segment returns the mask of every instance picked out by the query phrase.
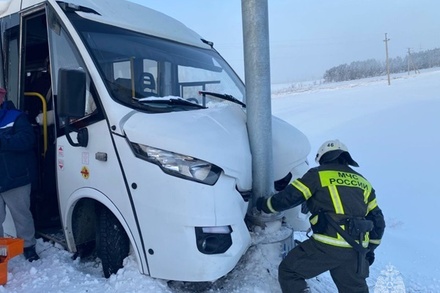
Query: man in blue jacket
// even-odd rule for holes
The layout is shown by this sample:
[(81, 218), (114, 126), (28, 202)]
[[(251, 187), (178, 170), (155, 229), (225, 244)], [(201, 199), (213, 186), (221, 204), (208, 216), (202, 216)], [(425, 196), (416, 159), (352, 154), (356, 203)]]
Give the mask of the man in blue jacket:
[[(6, 205), (9, 209), (17, 231), (17, 237), (24, 240), (24, 255), (27, 260), (31, 262), (40, 259), (35, 250), (36, 241), (34, 223), (30, 208), (31, 176), (35, 161), (33, 157), (33, 149), (35, 142), (35, 134), (25, 114), (14, 107), (12, 103), (5, 101), (6, 90), (0, 87), (0, 223), (4, 222), (6, 215)], [(3, 234), (3, 226), (0, 224), (0, 238)]]

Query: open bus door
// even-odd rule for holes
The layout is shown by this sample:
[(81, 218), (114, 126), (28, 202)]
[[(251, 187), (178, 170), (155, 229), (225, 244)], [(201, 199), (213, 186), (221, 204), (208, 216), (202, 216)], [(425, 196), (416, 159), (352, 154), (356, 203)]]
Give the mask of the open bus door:
[[(35, 149), (36, 164), (29, 163), (31, 167), (35, 164), (35, 168), (31, 168), (32, 178), (31, 209), (34, 217), (36, 229), (49, 228), (61, 229), (56, 191), (54, 149), (55, 126), (47, 122), (47, 115), (43, 121), (42, 117), (52, 106), (48, 101), (52, 100), (50, 92), (49, 48), (48, 43), (45, 6), (41, 5), (28, 13), (16, 13), (1, 19), (2, 27), (2, 65), (1, 76), (2, 86), (8, 90), (7, 99), (12, 101), (17, 108), (25, 112), (35, 131), (37, 138)], [(15, 229), (4, 229), (13, 233)], [(13, 222), (6, 219), (5, 224)]]

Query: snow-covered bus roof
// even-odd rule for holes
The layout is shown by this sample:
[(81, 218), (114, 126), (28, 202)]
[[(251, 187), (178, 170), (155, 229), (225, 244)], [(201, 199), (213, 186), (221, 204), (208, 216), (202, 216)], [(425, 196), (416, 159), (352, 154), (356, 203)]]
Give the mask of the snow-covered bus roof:
[[(209, 46), (201, 41), (202, 37), (179, 21), (162, 13), (138, 4), (122, 0), (66, 0), (61, 2), (63, 2), (81, 6), (92, 9), (98, 13), (77, 12), (79, 15), (85, 18), (99, 22), (112, 25), (119, 27), (178, 42), (200, 47), (208, 48)], [(56, 0), (0, 0), (0, 17), (20, 11), (22, 9), (29, 8), (43, 2), (50, 2), (56, 5)]]

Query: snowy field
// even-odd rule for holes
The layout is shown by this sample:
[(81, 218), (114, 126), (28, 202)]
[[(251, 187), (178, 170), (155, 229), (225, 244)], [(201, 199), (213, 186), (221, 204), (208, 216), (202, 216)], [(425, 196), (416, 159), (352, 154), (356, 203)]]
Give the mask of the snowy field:
[[(440, 71), (430, 70), (418, 75), (409, 75), (394, 76), (389, 87), (386, 78), (382, 78), (331, 84), (311, 83), (307, 85), (273, 85), (272, 112), (277, 116), (296, 126), (308, 136), (312, 146), (309, 162), (314, 166), (314, 155), (318, 146), (325, 140), (338, 138), (347, 145), (353, 157), (360, 165), (359, 171), (371, 182), (376, 190), (379, 204), (385, 215), (387, 226), (382, 244), (376, 251), (376, 260), (371, 269), (370, 277), (367, 281), (371, 292), (440, 292), (440, 234), (436, 228), (439, 221), (436, 217), (440, 207), (440, 196), (436, 185), (440, 160), (439, 152), (440, 140)], [(9, 263), (8, 283), (0, 288), (0, 292), (21, 293), (61, 292), (66, 293), (99, 292), (242, 292), (255, 293), (280, 292), (277, 280), (277, 267), (280, 260), (277, 246), (259, 245), (251, 247), (236, 268), (228, 275), (208, 287), (194, 286), (168, 285), (166, 281), (153, 279), (138, 273), (135, 259), (130, 256), (125, 260), (125, 267), (108, 279), (101, 277), (100, 263), (92, 259), (72, 261), (72, 254), (55, 245), (39, 240), (36, 247), (42, 259), (29, 264), (22, 256), (15, 257)], [(313, 292), (337, 292), (328, 273), (308, 281)], [(296, 233), (296, 237), (303, 238), (302, 233)]]

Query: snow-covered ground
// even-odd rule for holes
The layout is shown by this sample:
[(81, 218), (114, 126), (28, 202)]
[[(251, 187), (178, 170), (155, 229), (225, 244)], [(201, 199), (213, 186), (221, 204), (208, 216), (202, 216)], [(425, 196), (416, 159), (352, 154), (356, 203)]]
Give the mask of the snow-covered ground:
[[(440, 71), (430, 70), (418, 75), (403, 75), (393, 78), (389, 87), (385, 78), (330, 84), (310, 83), (305, 91), (303, 85), (276, 85), (272, 99), (272, 112), (277, 116), (296, 126), (308, 136), (313, 148), (308, 160), (314, 165), (313, 157), (318, 146), (325, 140), (337, 138), (346, 143), (352, 155), (360, 165), (359, 171), (365, 175), (376, 189), (379, 204), (384, 212), (387, 224), (383, 244), (376, 250), (376, 261), (372, 267), (368, 282), (371, 292), (440, 292), (440, 236), (437, 228), (440, 198), (436, 183), (440, 164), (439, 148), (440, 142)], [(42, 259), (29, 264), (22, 256), (15, 257), (8, 264), (8, 283), (0, 288), (0, 292), (50, 293), (55, 292), (71, 293), (92, 292), (235, 292), (280, 292), (276, 276), (279, 259), (278, 245), (259, 245), (251, 247), (235, 269), (225, 277), (208, 287), (177, 284), (169, 286), (166, 281), (153, 279), (139, 274), (135, 259), (130, 256), (126, 259), (124, 268), (107, 280), (102, 277), (99, 263), (92, 259), (82, 260), (72, 260), (72, 254), (53, 244), (39, 240), (36, 247)], [(328, 274), (326, 273), (308, 281), (314, 292), (337, 292)], [(297, 238), (304, 239), (303, 233), (295, 233)]]

